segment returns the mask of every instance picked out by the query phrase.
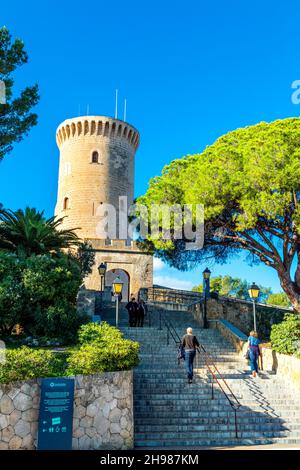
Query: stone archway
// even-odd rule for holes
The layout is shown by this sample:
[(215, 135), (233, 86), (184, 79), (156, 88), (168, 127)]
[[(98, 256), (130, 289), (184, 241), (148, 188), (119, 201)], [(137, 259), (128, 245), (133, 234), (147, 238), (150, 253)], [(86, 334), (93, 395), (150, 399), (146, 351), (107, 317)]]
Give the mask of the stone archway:
[(115, 268), (117, 269), (112, 269), (107, 271), (105, 277), (105, 286), (107, 287), (111, 287), (113, 282), (117, 276), (118, 277), (119, 277), (123, 283), (122, 298), (122, 302), (128, 302), (129, 300), (130, 286), (130, 277), (127, 271), (121, 269)]

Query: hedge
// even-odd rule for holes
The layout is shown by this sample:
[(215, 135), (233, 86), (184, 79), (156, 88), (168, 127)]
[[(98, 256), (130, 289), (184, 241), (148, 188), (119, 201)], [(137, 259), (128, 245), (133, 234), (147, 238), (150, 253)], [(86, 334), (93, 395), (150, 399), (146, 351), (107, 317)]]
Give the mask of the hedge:
[(123, 370), (128, 370), (138, 365), (138, 360), (139, 344), (133, 341), (124, 339), (122, 334), (118, 329), (103, 322), (101, 325), (90, 323), (81, 327), (78, 334), (80, 347), (72, 350), (67, 360), (68, 366), (67, 371), (69, 375), (86, 374), (91, 374), (101, 372)]
[(272, 348), (276, 351), (280, 353), (286, 354), (293, 355), (300, 358), (300, 315), (298, 314), (291, 313), (284, 316), (284, 321), (279, 324), (272, 326), (271, 333), (271, 342)]
[(20, 381), (43, 377), (52, 377), (61, 376), (64, 374), (66, 367), (66, 355), (62, 353), (56, 353), (52, 351), (43, 349), (33, 349), (26, 346), (15, 349), (7, 349), (5, 352), (5, 363), (0, 365), (0, 383), (9, 383), (15, 381)]

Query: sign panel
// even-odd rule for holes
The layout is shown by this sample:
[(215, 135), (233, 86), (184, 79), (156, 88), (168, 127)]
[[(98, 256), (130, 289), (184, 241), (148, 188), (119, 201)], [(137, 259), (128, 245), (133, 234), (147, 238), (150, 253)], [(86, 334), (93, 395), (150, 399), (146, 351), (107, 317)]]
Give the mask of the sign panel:
[(72, 450), (72, 435), (73, 413), (74, 389), (74, 379), (57, 378), (51, 379), (42, 379), (41, 390), (41, 395), (39, 417), (38, 440), (38, 450)]

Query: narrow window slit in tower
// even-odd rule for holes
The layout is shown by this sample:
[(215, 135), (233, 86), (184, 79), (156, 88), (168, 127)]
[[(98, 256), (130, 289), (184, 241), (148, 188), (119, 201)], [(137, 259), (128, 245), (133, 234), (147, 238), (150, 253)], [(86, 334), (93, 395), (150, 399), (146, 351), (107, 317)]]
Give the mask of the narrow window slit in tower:
[(92, 156), (92, 163), (98, 163), (99, 161), (99, 155), (97, 151), (93, 151)]
[(69, 209), (69, 198), (67, 197), (64, 198), (63, 206), (63, 210), (65, 210)]

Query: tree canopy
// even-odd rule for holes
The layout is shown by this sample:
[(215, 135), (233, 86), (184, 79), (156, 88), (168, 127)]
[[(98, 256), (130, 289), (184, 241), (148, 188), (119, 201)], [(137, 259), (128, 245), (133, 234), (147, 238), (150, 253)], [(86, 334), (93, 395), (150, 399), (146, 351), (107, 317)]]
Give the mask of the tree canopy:
[(148, 237), (144, 244), (146, 248), (161, 257), (171, 265), (180, 269), (189, 269), (209, 258), (221, 263), (227, 262), (228, 258), (243, 251), (248, 255), (247, 260), (253, 263), (262, 262), (276, 270), (282, 287), (296, 311), (300, 312), (300, 133), (300, 118), (291, 118), (268, 123), (263, 122), (256, 125), (238, 129), (223, 136), (201, 153), (174, 161), (163, 169), (162, 175), (152, 179), (145, 195), (139, 198), (137, 202), (147, 205), (150, 210), (152, 204), (204, 204), (204, 247), (200, 250), (186, 250), (184, 240), (171, 239), (164, 244), (162, 240)]
[(23, 89), (19, 96), (13, 98), (13, 87), (14, 83), (13, 74), (16, 68), (26, 64), (28, 60), (28, 56), (24, 48), (24, 44), (20, 39), (16, 39), (13, 43), (10, 33), (5, 26), (0, 29), (0, 81), (5, 84), (5, 94), (6, 102), (0, 105), (0, 160), (13, 149), (13, 143), (21, 141), (28, 133), (31, 128), (37, 124), (37, 115), (31, 112), (31, 108), (39, 102), (38, 85), (29, 86)]

